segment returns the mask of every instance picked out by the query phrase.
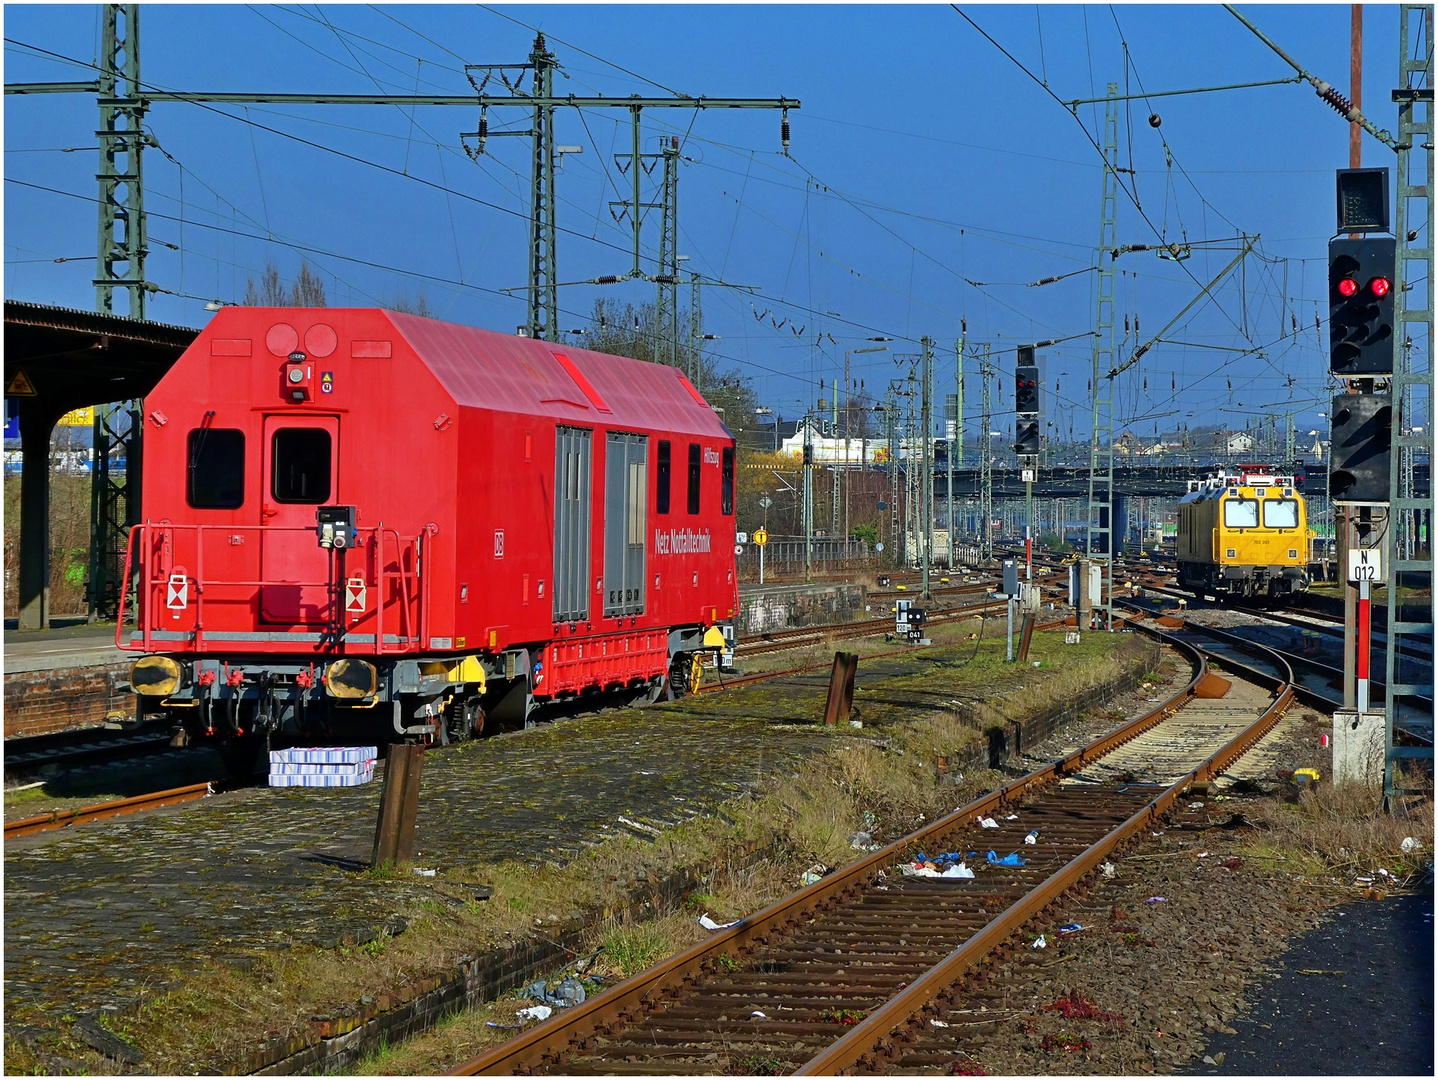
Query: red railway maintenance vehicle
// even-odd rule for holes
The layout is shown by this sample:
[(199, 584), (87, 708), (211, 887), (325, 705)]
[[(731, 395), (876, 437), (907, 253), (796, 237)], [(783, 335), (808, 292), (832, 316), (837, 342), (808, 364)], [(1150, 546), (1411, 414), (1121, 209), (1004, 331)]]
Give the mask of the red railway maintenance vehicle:
[(135, 627), (117, 630), (117, 644), (142, 653), (130, 670), (139, 715), (168, 714), (192, 738), (369, 741), (382, 736), (469, 737), (489, 723), (526, 717), (536, 704), (604, 691), (653, 700), (696, 679), (700, 662), (730, 645), (736, 608), (733, 436), (678, 369), (384, 310), (232, 307), (221, 310), (145, 401), (142, 520), (129, 535), (127, 564), (138, 568)]

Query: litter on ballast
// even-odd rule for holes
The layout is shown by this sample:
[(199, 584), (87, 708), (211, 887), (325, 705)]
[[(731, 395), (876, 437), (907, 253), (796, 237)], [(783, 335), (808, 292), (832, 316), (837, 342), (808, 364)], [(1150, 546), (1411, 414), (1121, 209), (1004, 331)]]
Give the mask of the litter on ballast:
[(549, 991), (544, 980), (537, 980), (523, 987), (521, 991), (523, 995), (537, 1000), (550, 1006), (564, 1008), (583, 1003), (586, 999), (586, 992), (581, 980), (571, 975), (562, 980), (553, 991)]
[(437, 872), (435, 869), (426, 869), (417, 867), (413, 867), (413, 871), (416, 875), (426, 877), (435, 877)]
[(1046, 937), (1044, 935), (1040, 935), (1032, 944), (1032, 948), (1037, 949), (1042, 949), (1047, 947)]
[(1166, 902), (1166, 897), (1160, 896), (1154, 896), (1147, 899), (1145, 902), (1150, 904), (1160, 902)]
[(1412, 837), (1407, 837), (1400, 843), (1400, 851), (1405, 854), (1409, 854), (1422, 848), (1421, 843)]
[(996, 852), (991, 849), (987, 854), (987, 860), (989, 864), (1002, 866), (1017, 867), (1026, 865), (1025, 861), (1015, 852), (1008, 855), (1002, 858), (997, 857)]
[(1105, 878), (1110, 879), (1114, 877), (1116, 872), (1116, 867), (1110, 862), (1106, 862), (1100, 865), (1100, 870)]
[(819, 863), (815, 863), (801, 875), (801, 885), (806, 886), (811, 885), (820, 880), (829, 873), (829, 869), (825, 864)]
[(1188, 804), (1188, 809), (1193, 810), (1203, 809), (1204, 805), (1203, 801), (1195, 801)]
[(1004, 820), (1017, 820), (1019, 816), (1017, 813), (1013, 814), (1006, 815)]
[(706, 912), (698, 918), (697, 922), (704, 928), (708, 930), (715, 931), (728, 928), (737, 925), (738, 920), (725, 923), (719, 923), (711, 919)]
[(1038, 839), (1040, 835), (1040, 830), (1035, 829), (1025, 836), (1024, 843), (1028, 845), (1036, 845)]
[(875, 843), (872, 834), (867, 831), (860, 831), (846, 837), (852, 849), (866, 852), (879, 850), (881, 845)]
[(997, 822), (991, 817), (978, 817), (978, 824), (984, 828), (998, 828), (999, 826)]
[(938, 1028), (947, 1028), (951, 1026), (946, 1022), (935, 1019), (931, 1019), (929, 1022), (931, 1026)]
[(768, 1019), (767, 1015), (763, 1012), (759, 1010), (754, 1010), (751, 1014), (751, 1019)]
[(975, 875), (964, 863), (958, 863), (950, 866), (942, 872), (939, 876), (944, 878), (959, 879), (972, 879)]
[(1070, 923), (1058, 928), (1059, 933), (1070, 934), (1080, 932), (1087, 928), (1081, 924), (1075, 923)]
[(553, 1011), (550, 1006), (541, 1004), (519, 1010), (516, 1014), (516, 1018), (522, 1021), (527, 1020), (533, 1020), (542, 1021), (547, 1019), (551, 1016)]

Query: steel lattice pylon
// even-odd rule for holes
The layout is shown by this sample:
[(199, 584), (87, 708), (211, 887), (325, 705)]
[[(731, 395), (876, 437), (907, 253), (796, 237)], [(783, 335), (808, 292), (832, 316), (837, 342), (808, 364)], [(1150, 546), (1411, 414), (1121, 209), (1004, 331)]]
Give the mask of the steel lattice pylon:
[[(554, 105), (535, 104), (533, 118), (529, 310), (527, 325), (528, 336), (553, 342), (558, 340), (558, 301), (555, 253), (556, 231)], [(552, 98), (553, 71), (558, 65), (554, 54), (548, 51), (542, 34), (537, 36), (529, 60), (533, 70), (533, 96), (540, 99)]]
[[(1415, 459), (1421, 450), (1430, 450), (1433, 400), (1431, 276), (1432, 262), (1431, 192), (1433, 183), (1432, 6), (1402, 5), (1400, 15), (1399, 117), (1395, 227), (1397, 240), (1393, 394), (1394, 405), (1387, 562), (1387, 627), (1385, 677), (1385, 796), (1405, 793), (1394, 766), (1403, 758), (1433, 757), (1433, 748), (1395, 746), (1395, 733), (1405, 701), (1413, 713), (1421, 716), (1421, 705), (1412, 698), (1431, 695), (1432, 686), (1404, 662), (1403, 646), (1408, 640), (1432, 644), (1434, 628), (1430, 599), (1433, 580), (1432, 536), (1432, 479), (1426, 496), (1416, 496), (1413, 478)], [(1422, 598), (1407, 604), (1405, 597), (1416, 595)]]
[(1102, 566), (1102, 596), (1093, 609), (1100, 612), (1104, 630), (1112, 625), (1112, 574), (1115, 528), (1113, 509), (1113, 447), (1114, 291), (1113, 254), (1116, 244), (1117, 142), (1117, 83), (1108, 83), (1106, 101), (1101, 239), (1098, 248), (1098, 288), (1096, 333), (1093, 345), (1090, 473), (1088, 504), (1087, 550), (1089, 559), (1098, 559)]
[[(128, 315), (139, 320), (145, 317), (147, 230), (143, 201), (142, 151), (146, 141), (143, 126), (146, 104), (140, 96), (140, 48), (138, 4), (110, 4), (103, 11), (103, 47), (98, 84), (100, 119), (98, 131), (100, 170), (96, 175), (99, 191), (96, 308), (102, 312), (113, 313), (115, 291), (128, 291)], [(87, 588), (87, 610), (90, 619), (110, 617), (117, 611), (120, 592), (127, 576), (122, 564), (129, 526), (138, 521), (140, 509), (140, 402), (98, 405), (92, 430), (92, 486), (90, 558)], [(118, 468), (120, 455), (126, 460), (123, 472)]]
[[(657, 330), (659, 339), (654, 350), (654, 356), (673, 366), (677, 359), (678, 348), (679, 316), (677, 297), (678, 285), (677, 222), (677, 187), (679, 158), (678, 137), (664, 139), (662, 151), (662, 185), (661, 224), (657, 275), (658, 291), (656, 300)], [(693, 382), (696, 376), (692, 370), (688, 373)]]
[(980, 510), (982, 521), (981, 533), (982, 554), (985, 561), (993, 556), (992, 522), (993, 518), (993, 455), (990, 431), (992, 422), (991, 391), (992, 372), (990, 346), (985, 343), (980, 360), (980, 369), (982, 390), (981, 403), (982, 427), (981, 433)]

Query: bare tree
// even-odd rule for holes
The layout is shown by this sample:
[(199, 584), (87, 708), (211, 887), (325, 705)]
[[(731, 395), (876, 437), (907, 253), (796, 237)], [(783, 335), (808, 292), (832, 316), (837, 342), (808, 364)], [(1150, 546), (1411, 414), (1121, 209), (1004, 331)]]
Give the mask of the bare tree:
[(302, 262), (294, 281), (287, 287), (273, 263), (268, 262), (257, 286), (254, 278), (248, 279), (244, 301), (245, 306), (287, 307), (327, 307), (325, 287), (322, 277), (312, 271), (306, 262)]
[(423, 286), (419, 286), (412, 301), (406, 291), (402, 290), (386, 300), (385, 306), (394, 311), (411, 314), (427, 318), (438, 318), (437, 314), (429, 304)]

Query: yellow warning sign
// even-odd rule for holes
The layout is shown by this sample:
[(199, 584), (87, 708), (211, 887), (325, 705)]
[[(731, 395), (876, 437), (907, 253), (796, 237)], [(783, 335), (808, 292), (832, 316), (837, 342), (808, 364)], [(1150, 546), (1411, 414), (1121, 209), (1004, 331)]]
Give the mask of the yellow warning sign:
[(767, 545), (768, 535), (766, 529), (760, 528), (754, 532), (752, 539), (755, 544), (761, 547)]
[(69, 411), (57, 422), (58, 426), (69, 426), (90, 427), (94, 422), (94, 407), (85, 407)]
[(5, 396), (9, 397), (18, 396), (28, 397), (33, 396), (38, 396), (35, 387), (23, 369), (17, 368), (15, 374), (6, 385)]

